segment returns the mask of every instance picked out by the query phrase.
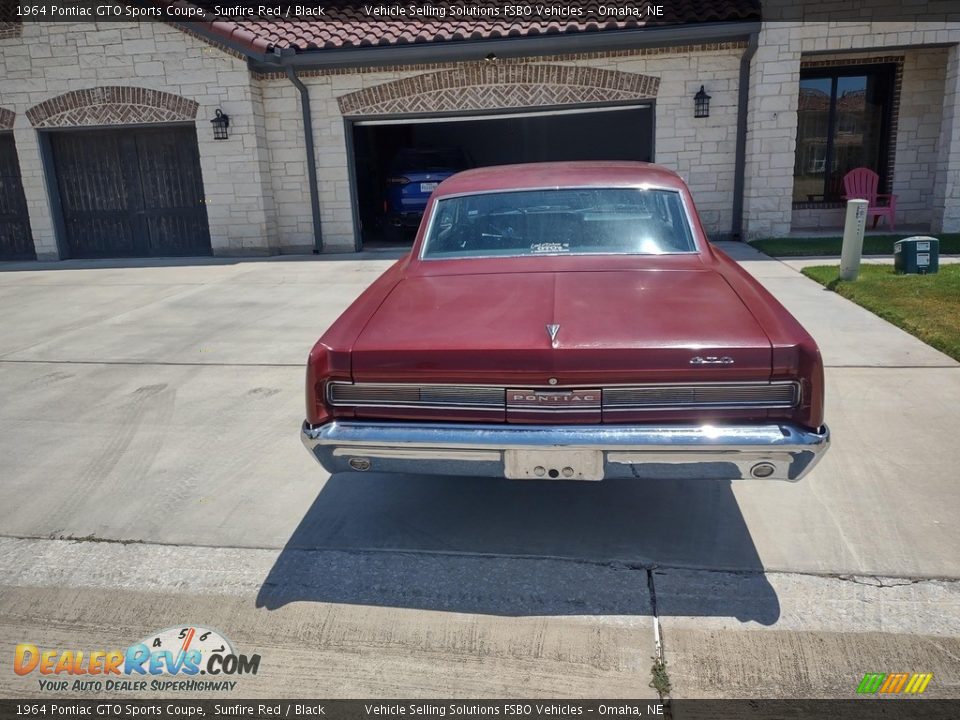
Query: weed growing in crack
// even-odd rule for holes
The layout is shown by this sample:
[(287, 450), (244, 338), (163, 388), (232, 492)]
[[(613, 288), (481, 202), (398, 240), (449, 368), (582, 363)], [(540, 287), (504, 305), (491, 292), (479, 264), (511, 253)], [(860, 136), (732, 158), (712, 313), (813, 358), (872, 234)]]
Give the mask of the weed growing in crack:
[(654, 662), (651, 668), (652, 679), (649, 686), (657, 691), (661, 697), (669, 695), (671, 689), (671, 685), (666, 666), (666, 661), (656, 657), (653, 657)]

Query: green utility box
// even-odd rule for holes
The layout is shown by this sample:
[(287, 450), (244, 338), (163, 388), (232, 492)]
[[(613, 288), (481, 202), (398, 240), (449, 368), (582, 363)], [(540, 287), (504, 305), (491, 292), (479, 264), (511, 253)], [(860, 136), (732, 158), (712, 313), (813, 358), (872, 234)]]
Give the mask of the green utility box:
[(917, 274), (932, 274), (938, 272), (939, 262), (939, 240), (932, 237), (916, 236), (897, 241), (894, 246), (894, 264), (896, 273)]

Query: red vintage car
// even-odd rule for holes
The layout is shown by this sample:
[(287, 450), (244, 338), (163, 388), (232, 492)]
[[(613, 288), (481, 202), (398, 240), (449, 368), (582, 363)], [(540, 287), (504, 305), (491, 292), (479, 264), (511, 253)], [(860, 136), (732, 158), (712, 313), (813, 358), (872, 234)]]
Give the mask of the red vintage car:
[(609, 478), (798, 479), (811, 469), (829, 446), (829, 431), (823, 423), (824, 374), (819, 351), (811, 336), (764, 288), (706, 239), (686, 184), (668, 168), (637, 162), (565, 162), (494, 167), (465, 171), (446, 180), (433, 193), (411, 252), (378, 278), (319, 339), (308, 358), (303, 442), (328, 472), (367, 471), (585, 480)]

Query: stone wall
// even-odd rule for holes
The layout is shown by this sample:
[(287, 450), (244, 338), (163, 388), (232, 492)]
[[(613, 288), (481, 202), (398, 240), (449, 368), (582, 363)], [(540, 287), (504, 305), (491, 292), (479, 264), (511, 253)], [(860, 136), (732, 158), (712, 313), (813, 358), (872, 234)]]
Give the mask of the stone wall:
[[(943, 48), (907, 49), (896, 54), (902, 64), (902, 79), (897, 110), (896, 132), (891, 157), (893, 172), (892, 192), (897, 195), (897, 224), (909, 227), (930, 227), (934, 216), (934, 209), (931, 201), (934, 196), (943, 103), (947, 50)], [(838, 229), (843, 226), (845, 208), (807, 208), (793, 210), (793, 229)], [(840, 61), (852, 63), (888, 60), (889, 56), (866, 52), (820, 55), (814, 56), (818, 62)]]
[[(314, 241), (299, 93), (284, 75), (252, 75), (241, 57), (164, 23), (34, 23), (0, 34), (0, 104), (6, 112), (0, 119), (13, 125), (38, 257), (55, 258), (58, 253), (41, 161), (38, 130), (106, 123), (193, 122), (197, 129), (213, 249), (216, 254), (255, 254), (310, 251)], [(597, 102), (648, 99), (655, 103), (655, 161), (677, 170), (688, 181), (708, 233), (717, 238), (731, 230), (739, 69), (744, 43), (719, 44), (500, 60), (495, 63), (460, 63), (305, 72), (301, 74), (311, 96), (324, 243), (328, 251), (352, 251), (355, 239), (345, 118), (379, 113), (548, 107)], [(780, 235), (809, 220), (792, 206), (799, 73), (802, 59), (900, 54), (904, 57), (901, 109), (896, 139), (894, 189), (900, 196), (901, 224), (930, 224), (936, 229), (960, 230), (960, 86), (957, 24), (765, 24), (751, 68), (744, 229), (750, 237)], [(230, 116), (230, 139), (213, 142), (210, 121), (218, 107)], [(702, 84), (712, 98), (709, 118), (693, 118), (693, 96)], [(833, 223), (828, 213), (815, 215)]]
[[(731, 229), (739, 59), (744, 49), (739, 43), (608, 55), (599, 54), (506, 61), (495, 71), (482, 62), (348, 72), (304, 73), (302, 80), (309, 87), (317, 152), (317, 163), (325, 250), (350, 251), (355, 246), (344, 116), (422, 111), (423, 94), (438, 93), (445, 110), (517, 109), (585, 102), (649, 99), (656, 100), (656, 161), (676, 170), (688, 181), (708, 233), (719, 237)], [(285, 77), (269, 76), (261, 80), (266, 111), (266, 136), (270, 152), (280, 248), (291, 252), (307, 250), (312, 244), (308, 190), (304, 178), (303, 131), (297, 91)], [(702, 83), (712, 97), (710, 118), (693, 118), (693, 97)], [(531, 76), (544, 76), (549, 82), (523, 82)], [(511, 78), (516, 85), (509, 95), (503, 83)], [(450, 92), (450, 78), (455, 78), (459, 93)], [(495, 82), (486, 77), (492, 73), (503, 79)]]
[[(23, 183), (38, 257), (45, 260), (59, 257), (40, 155), (38, 128), (188, 121), (196, 124), (213, 251), (217, 254), (267, 253), (273, 251), (275, 238), (268, 181), (269, 168), (258, 85), (242, 60), (164, 23), (27, 23), (21, 33), (0, 37), (0, 96), (4, 108), (15, 112), (14, 130)], [(229, 140), (213, 142), (210, 121), (218, 107), (231, 117)]]
[[(655, 161), (678, 172), (688, 184), (705, 229), (713, 239), (724, 237), (731, 232), (740, 62), (744, 47), (729, 45), (711, 48), (681, 48), (677, 53), (668, 51), (642, 56), (614, 57), (591, 61), (591, 65), (613, 68), (623, 72), (648, 74), (660, 79), (656, 100), (655, 135)], [(694, 118), (694, 96), (702, 85), (711, 97), (709, 118)]]
[[(758, 50), (751, 64), (751, 101), (748, 113), (748, 133), (745, 208), (745, 229), (749, 238), (787, 235), (793, 226), (792, 183), (796, 142), (798, 87), (801, 60), (805, 57), (835, 57), (838, 52), (854, 57), (864, 53), (902, 53), (911, 46), (960, 43), (960, 27), (955, 23), (876, 22), (852, 23), (781, 23), (764, 23)], [(937, 92), (943, 92), (941, 61), (948, 64), (943, 50), (932, 49), (906, 51), (911, 60), (904, 65), (902, 112), (897, 139), (894, 191), (903, 190), (907, 213), (900, 222), (924, 222), (925, 217), (935, 225), (949, 203), (949, 194), (940, 199), (924, 194), (934, 176), (950, 177), (951, 172), (960, 174), (959, 156), (952, 155), (950, 139), (959, 132), (960, 112), (952, 111), (959, 97), (946, 92), (939, 112), (930, 104)], [(943, 119), (935, 151), (931, 150), (935, 114)], [(960, 219), (953, 221), (948, 211), (945, 227), (960, 231)], [(800, 224), (812, 224), (811, 212), (802, 211), (797, 219)], [(827, 212), (819, 222), (834, 223), (834, 214)], [(916, 107), (908, 107), (906, 102), (916, 102)]]
[(936, 232), (960, 232), (960, 46), (954, 44), (947, 52), (938, 153), (937, 170), (934, 182), (932, 230)]

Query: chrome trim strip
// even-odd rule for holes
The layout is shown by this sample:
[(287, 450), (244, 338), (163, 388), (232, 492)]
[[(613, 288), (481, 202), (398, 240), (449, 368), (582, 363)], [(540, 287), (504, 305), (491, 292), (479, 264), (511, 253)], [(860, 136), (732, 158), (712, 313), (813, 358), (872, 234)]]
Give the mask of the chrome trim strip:
[[(332, 381), (327, 383), (325, 390), (325, 397), (328, 404), (335, 407), (373, 406), (382, 407), (427, 407), (433, 405), (441, 408), (474, 407), (485, 409), (503, 409), (505, 400), (505, 388), (497, 386), (478, 386), (451, 384), (407, 383), (353, 383), (342, 381)], [(408, 397), (392, 402), (388, 399), (379, 398), (365, 399), (339, 399), (335, 397), (339, 387), (354, 388), (361, 393), (367, 390), (382, 390), (384, 394), (394, 393), (411, 395), (415, 394), (420, 398), (427, 394), (428, 399), (414, 399)], [(459, 393), (467, 398), (452, 398), (448, 403), (442, 395)], [(479, 396), (471, 399), (471, 395)]]
[(503, 405), (497, 406), (488, 406), (461, 404), (442, 405), (373, 403), (349, 403), (345, 404), (334, 405), (334, 407), (350, 407), (374, 409), (399, 409), (455, 411), (457, 410), (485, 412), (494, 412), (502, 415), (506, 409)]
[[(661, 383), (613, 385), (549, 386), (537, 385), (520, 388), (496, 385), (478, 385), (397, 383), (354, 383), (343, 381), (329, 381), (325, 389), (326, 402), (333, 407), (349, 407), (451, 410), (457, 409), (501, 412), (508, 410), (515, 412), (565, 412), (601, 409), (605, 412), (679, 411), (701, 409), (727, 410), (748, 409), (788, 409), (800, 405), (802, 392), (800, 383), (795, 381), (740, 382)], [(506, 392), (511, 389), (558, 393), (567, 390), (599, 390), (602, 394), (600, 404), (568, 405), (513, 405), (507, 401)], [(336, 387), (352, 387), (361, 391), (382, 389), (386, 395), (391, 392), (432, 396), (429, 400), (419, 401), (408, 398), (392, 402), (388, 399), (335, 399)], [(788, 389), (792, 390), (790, 399), (769, 397), (750, 398), (769, 390), (768, 395), (781, 394)], [(454, 396), (461, 392), (465, 398), (452, 397), (445, 402), (442, 395)], [(693, 398), (676, 397), (681, 393), (689, 393)], [(480, 397), (486, 395), (486, 399), (469, 398), (472, 393)], [(714, 399), (709, 396), (718, 394), (722, 397)], [(704, 397), (697, 399), (698, 392)]]
[(731, 383), (723, 386), (674, 384), (657, 387), (647, 387), (643, 386), (610, 388), (603, 392), (603, 409), (618, 411), (624, 408), (643, 410), (704, 408), (709, 409), (727, 408), (732, 409), (752, 407), (765, 408), (790, 408), (799, 405), (800, 384), (795, 382), (780, 382), (766, 384), (744, 383)]
[(329, 380), (327, 384), (357, 385), (386, 387), (411, 385), (416, 386), (427, 385), (437, 387), (457, 387), (483, 389), (502, 388), (540, 390), (559, 392), (564, 390), (585, 389), (628, 388), (698, 387), (723, 387), (733, 385), (764, 387), (774, 385), (797, 384), (797, 380), (747, 381), (696, 381), (681, 383), (674, 382), (670, 383), (607, 383), (599, 386), (597, 383), (552, 385), (548, 384), (524, 384), (521, 380), (513, 385), (474, 383), (469, 384), (447, 383), (389, 383), (362, 381), (356, 382), (341, 380)]
[(790, 409), (796, 405), (752, 404), (745, 403), (736, 405), (726, 404), (705, 404), (671, 405), (625, 406), (604, 406), (602, 410), (606, 413), (641, 412), (680, 412), (694, 410), (740, 410), (757, 409), (761, 410), (774, 409)]
[(758, 462), (774, 466), (769, 479), (798, 480), (813, 468), (830, 445), (830, 434), (826, 425), (815, 431), (788, 422), (753, 425), (534, 425), (336, 421), (316, 427), (303, 424), (302, 441), (329, 472), (351, 471), (350, 458), (375, 458), (369, 466), (373, 471), (455, 475), (504, 476), (503, 452), (510, 450), (549, 453), (562, 449), (603, 452), (604, 477), (722, 479), (750, 478)]
[(500, 453), (496, 451), (472, 450), (457, 450), (437, 449), (433, 450), (421, 448), (416, 449), (365, 447), (356, 446), (348, 448), (334, 448), (333, 457), (353, 457), (362, 456), (368, 458), (405, 458), (417, 460), (456, 460), (478, 462), (495, 462), (500, 460)]
[(557, 406), (550, 405), (546, 406), (539, 406), (535, 407), (525, 406), (508, 406), (506, 409), (508, 413), (570, 413), (593, 412), (601, 412), (603, 408), (599, 405), (575, 406)]

